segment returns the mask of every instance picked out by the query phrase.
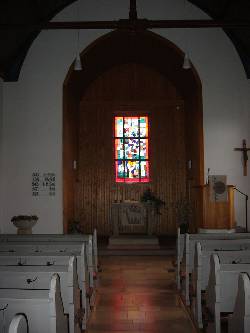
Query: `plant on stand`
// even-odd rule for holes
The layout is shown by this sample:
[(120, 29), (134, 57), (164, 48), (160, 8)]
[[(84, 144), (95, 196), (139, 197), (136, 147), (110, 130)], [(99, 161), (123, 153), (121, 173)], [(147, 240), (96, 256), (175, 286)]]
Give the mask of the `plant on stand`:
[(83, 233), (82, 227), (79, 220), (70, 220), (68, 224), (68, 232), (71, 234), (79, 234)]
[(154, 208), (155, 212), (157, 215), (161, 215), (160, 210), (160, 209), (165, 203), (164, 201), (156, 197), (152, 192), (150, 188), (147, 188), (144, 192), (140, 199), (141, 202), (144, 203), (148, 203), (152, 204), (153, 208)]

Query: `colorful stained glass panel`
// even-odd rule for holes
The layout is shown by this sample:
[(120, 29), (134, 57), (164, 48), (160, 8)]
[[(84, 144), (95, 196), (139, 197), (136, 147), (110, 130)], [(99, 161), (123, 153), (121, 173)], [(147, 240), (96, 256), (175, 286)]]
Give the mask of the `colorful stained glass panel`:
[(125, 161), (125, 179), (139, 179), (139, 169), (140, 162), (138, 161)]
[(148, 139), (141, 139), (140, 142), (140, 158), (144, 160), (147, 159), (148, 159)]
[(125, 139), (125, 159), (139, 159), (139, 140), (137, 139)]
[(145, 182), (149, 181), (149, 165), (148, 161), (141, 161), (141, 181)]
[(116, 162), (116, 181), (119, 182), (124, 182), (124, 175), (125, 177), (124, 170), (124, 161), (119, 160), (117, 161)]
[(149, 182), (149, 164), (148, 157), (149, 159), (148, 146), (148, 117), (146, 116), (139, 117), (135, 116), (129, 117), (117, 116), (115, 119), (115, 136), (114, 140), (115, 146), (115, 158), (116, 178), (116, 182), (123, 182), (127, 183), (140, 182)]
[(138, 117), (124, 117), (124, 136), (127, 137), (138, 137), (139, 135)]
[(123, 159), (124, 157), (124, 145), (123, 143), (124, 139), (115, 139), (115, 158), (118, 159)]
[(123, 117), (115, 117), (115, 136), (118, 137), (123, 137)]
[(147, 137), (148, 135), (148, 117), (140, 117), (139, 121), (140, 123), (140, 137)]

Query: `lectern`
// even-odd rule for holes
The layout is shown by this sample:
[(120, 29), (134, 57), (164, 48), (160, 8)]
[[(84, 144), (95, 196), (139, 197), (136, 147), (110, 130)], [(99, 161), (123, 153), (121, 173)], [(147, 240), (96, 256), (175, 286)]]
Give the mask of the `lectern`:
[(227, 200), (222, 202), (211, 200), (210, 187), (207, 183), (206, 185), (202, 185), (196, 186), (194, 188), (196, 192), (196, 207), (200, 212), (199, 216), (200, 216), (197, 227), (200, 232), (214, 232), (225, 231), (231, 232), (235, 231), (236, 223), (235, 223), (234, 200), (234, 185), (227, 185)]

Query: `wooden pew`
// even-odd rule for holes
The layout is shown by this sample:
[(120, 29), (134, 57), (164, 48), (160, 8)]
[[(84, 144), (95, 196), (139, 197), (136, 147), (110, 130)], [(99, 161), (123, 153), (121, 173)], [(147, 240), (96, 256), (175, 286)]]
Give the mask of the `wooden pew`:
[[(190, 279), (190, 275), (193, 271), (194, 267), (194, 259), (195, 245), (197, 241), (189, 242), (189, 236), (190, 235), (186, 234), (185, 247), (185, 254), (182, 261), (181, 266), (181, 271), (184, 278), (183, 281), (184, 282), (181, 287), (182, 291), (182, 295), (184, 296), (186, 305), (190, 305), (189, 289)], [(208, 250), (215, 251), (223, 250), (224, 251), (246, 250), (250, 250), (250, 239), (214, 239), (216, 240), (208, 239), (205, 240), (203, 239), (199, 241), (201, 243), (202, 247)]]
[(10, 244), (0, 244), (0, 256), (12, 255), (17, 256), (21, 256), (25, 254), (37, 256), (41, 255), (50, 257), (52, 255), (56, 256), (58, 259), (48, 260), (48, 264), (56, 261), (59, 265), (60, 256), (69, 255), (67, 256), (73, 255), (79, 257), (77, 264), (77, 268), (79, 276), (82, 281), (86, 281), (91, 285), (90, 276), (92, 271), (90, 271), (91, 265), (89, 268), (86, 250), (84, 243), (74, 244), (65, 245), (63, 242), (59, 244), (58, 243), (54, 244), (49, 242), (30, 242), (25, 244), (17, 242), (13, 242)]
[(195, 259), (194, 269), (192, 275), (192, 289), (194, 293), (192, 305), (193, 309), (194, 317), (199, 327), (199, 328), (203, 328), (202, 315), (201, 299), (202, 295), (202, 291), (206, 290), (208, 284), (210, 269), (210, 258), (212, 254), (216, 254), (219, 256), (221, 264), (244, 263), (250, 263), (250, 251), (238, 250), (240, 251), (216, 251), (208, 249), (203, 249), (200, 242), (196, 242)]
[(95, 268), (95, 272), (99, 271), (98, 270), (98, 260), (97, 237), (97, 231), (95, 228), (94, 231), (93, 235), (89, 234), (37, 234), (27, 235), (5, 234), (0, 234), (0, 241), (1, 243), (6, 242), (14, 242), (18, 241), (23, 242), (30, 242), (28, 241), (36, 242), (34, 241), (42, 242), (42, 241), (55, 243), (56, 242), (86, 242), (93, 249), (91, 250), (90, 250), (88, 254), (93, 257), (92, 261)]
[(206, 307), (213, 316), (215, 321), (209, 323), (207, 331), (208, 332), (221, 333), (221, 313), (232, 313), (234, 310), (234, 305), (236, 300), (238, 287), (238, 279), (241, 272), (250, 273), (250, 263), (240, 264), (220, 264), (220, 260), (218, 255), (215, 254), (211, 255), (210, 270), (209, 280), (205, 298), (206, 300)]
[(178, 228), (177, 231), (176, 249), (176, 254), (177, 258), (176, 262), (177, 266), (176, 279), (177, 289), (179, 290), (181, 289), (180, 274), (180, 267), (183, 256), (184, 250), (184, 244), (185, 234), (181, 234), (180, 232), (180, 228)]
[(25, 316), (26, 315), (20, 314), (16, 314), (11, 321), (9, 328), (8, 333), (28, 333), (28, 325), (27, 320)]
[[(196, 242), (202, 240), (215, 240), (242, 239), (250, 239), (250, 233), (209, 233), (199, 234), (201, 233), (194, 234), (181, 234), (180, 232), (180, 228), (178, 228), (177, 233), (177, 241), (176, 245), (177, 259), (177, 273), (176, 275), (177, 287), (179, 291), (181, 289), (180, 278), (180, 266), (183, 259), (184, 253), (186, 248), (188, 248), (188, 252), (194, 252), (194, 247)], [(188, 240), (186, 236), (186, 235), (188, 235)], [(185, 242), (189, 242), (186, 245)]]
[[(51, 241), (32, 241), (20, 242), (16, 241), (0, 243), (0, 253), (13, 253), (20, 254), (25, 252), (30, 254), (37, 253), (44, 253), (48, 252), (57, 254), (57, 253), (74, 255), (78, 256), (83, 252), (85, 256), (84, 262), (86, 263), (85, 276), (82, 280), (85, 281), (87, 295), (89, 295), (90, 302), (90, 306), (94, 305), (95, 299), (95, 295), (94, 272), (94, 268), (92, 260), (92, 255), (89, 253), (92, 252), (92, 241), (90, 238), (90, 245), (88, 242), (87, 247), (85, 242), (80, 241), (74, 242), (70, 242), (58, 241), (54, 243)], [(80, 267), (78, 264), (78, 272), (79, 276), (83, 273), (80, 271)], [(86, 252), (84, 249), (85, 246)]]
[[(0, 266), (17, 266), (50, 266), (67, 265), (72, 254), (73, 253), (59, 252), (55, 253), (55, 252), (50, 253), (48, 252), (40, 253), (42, 252), (34, 253), (22, 251), (20, 249), (19, 255), (12, 253), (0, 252)], [(77, 268), (78, 284), (81, 290), (82, 309), (85, 309), (87, 318), (89, 317), (90, 313), (90, 304), (87, 300), (87, 295), (88, 283), (86, 271), (85, 258), (85, 248), (83, 244), (81, 251), (81, 254), (76, 255), (77, 263)]]
[(228, 332), (231, 333), (249, 333), (250, 331), (250, 279), (248, 274), (244, 273), (240, 273), (239, 275), (238, 284), (238, 289), (237, 296), (234, 308), (233, 314), (229, 316), (228, 323)]
[(4, 332), (5, 327), (9, 327), (12, 319), (17, 313), (25, 313), (28, 321), (29, 329), (29, 333), (68, 333), (67, 319), (64, 315), (60, 292), (59, 276), (55, 273), (52, 277), (49, 290), (32, 290), (0, 289), (0, 309), (3, 313), (3, 320), (0, 321), (0, 332)]
[[(61, 293), (64, 309), (64, 313), (69, 315), (69, 333), (79, 333), (80, 319), (77, 323), (76, 318), (80, 316), (81, 312), (80, 303), (80, 291), (78, 285), (76, 267), (76, 257), (70, 257), (68, 265), (62, 266), (0, 266), (0, 288), (9, 289), (49, 289), (50, 281), (54, 273), (58, 273), (60, 280)], [(84, 326), (86, 329), (86, 317), (83, 317), (84, 322)]]
[(42, 252), (47, 251), (51, 252), (50, 248), (53, 247), (53, 251), (57, 252), (58, 251), (64, 252), (76, 251), (81, 249), (83, 242), (86, 246), (87, 263), (89, 274), (90, 287), (94, 289), (95, 287), (95, 282), (94, 277), (97, 276), (97, 271), (95, 271), (95, 261), (96, 263), (98, 258), (94, 259), (95, 251), (97, 256), (97, 250), (94, 250), (93, 239), (92, 235), (81, 236), (75, 235), (33, 235), (0, 235), (0, 247), (1, 247), (0, 251), (4, 251), (4, 249), (9, 249), (10, 252), (17, 252), (19, 248), (23, 248), (33, 245), (33, 251), (37, 252), (41, 251)]
[(97, 233), (97, 229), (94, 229), (93, 236), (93, 249), (94, 257), (93, 255), (94, 261), (95, 271), (97, 275), (99, 267), (98, 256), (98, 250)]
[(8, 249), (9, 252), (20, 251), (20, 247), (24, 249), (29, 246), (33, 247), (32, 251), (37, 252), (51, 251), (51, 246), (56, 253), (58, 251), (63, 252), (69, 252), (75, 255), (77, 254), (70, 251), (76, 251), (81, 249), (83, 242), (86, 246), (87, 264), (88, 269), (85, 274), (88, 274), (87, 284), (87, 294), (90, 302), (90, 306), (94, 306), (96, 295), (96, 287), (98, 282), (97, 278), (98, 270), (98, 263), (97, 236), (97, 232), (95, 228), (93, 235), (71, 234), (66, 235), (56, 234), (49, 234), (27, 235), (13, 235), (15, 234), (5, 235), (7, 234), (0, 235), (0, 252)]
[[(79, 256), (80, 254), (84, 252), (85, 258), (84, 260), (86, 264), (85, 279), (81, 279), (86, 282), (86, 290), (89, 295), (90, 293), (90, 302), (92, 306), (95, 301), (95, 295), (94, 272), (94, 268), (92, 260), (92, 255), (90, 255), (89, 251), (92, 251), (92, 243), (88, 246), (86, 246), (86, 252), (84, 249), (86, 243), (81, 241), (73, 242), (68, 242), (58, 241), (54, 243), (51, 241), (32, 241), (30, 240), (25, 242), (20, 242), (16, 241), (0, 243), (0, 253), (13, 253), (20, 254), (25, 252), (30, 254), (37, 253), (44, 253), (48, 252), (58, 254), (56, 253), (75, 255)], [(78, 264), (78, 275), (82, 274), (80, 270), (80, 266)]]

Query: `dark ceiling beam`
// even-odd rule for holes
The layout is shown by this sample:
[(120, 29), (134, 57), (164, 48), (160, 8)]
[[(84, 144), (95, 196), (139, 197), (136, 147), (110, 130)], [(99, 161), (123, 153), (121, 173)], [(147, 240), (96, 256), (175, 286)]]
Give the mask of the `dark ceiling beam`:
[(250, 20), (148, 20), (149, 24), (149, 28), (219, 28), (217, 27), (224, 28), (236, 28), (249, 27), (250, 29)]
[(137, 20), (137, 11), (136, 0), (130, 0), (130, 4), (129, 19), (132, 20)]
[(4, 24), (0, 23), (0, 29), (19, 29), (31, 27), (38, 29), (44, 30), (77, 29), (129, 29), (133, 30), (142, 29), (165, 28), (220, 28), (250, 28), (250, 20), (150, 20), (144, 19), (130, 20), (123, 19), (115, 21), (67, 21), (49, 22), (44, 24), (12, 23), (8, 23)]

